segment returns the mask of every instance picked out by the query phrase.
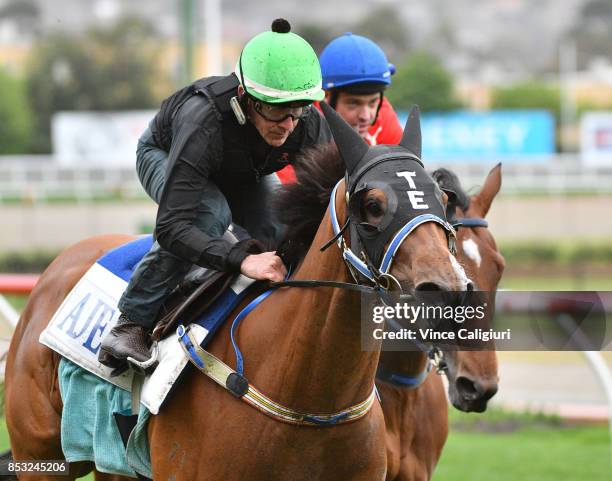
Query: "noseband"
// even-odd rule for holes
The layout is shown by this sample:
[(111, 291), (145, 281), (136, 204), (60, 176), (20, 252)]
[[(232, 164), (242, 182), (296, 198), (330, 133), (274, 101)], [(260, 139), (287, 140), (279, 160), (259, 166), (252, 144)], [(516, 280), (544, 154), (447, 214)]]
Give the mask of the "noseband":
[[(448, 370), (448, 365), (444, 358), (444, 352), (440, 349), (432, 344), (428, 345), (416, 340), (412, 341), (429, 359), (424, 370), (419, 374), (415, 376), (408, 376), (398, 373), (392, 371), (380, 366), (377, 372), (377, 379), (384, 381), (404, 389), (414, 389), (420, 386), (426, 379), (431, 370), (435, 369), (438, 374), (445, 374)], [(472, 228), (479, 227), (488, 228), (488, 220), (478, 217), (464, 217), (456, 219), (452, 223), (453, 228), (457, 231), (461, 228)], [(402, 326), (393, 320), (388, 320), (388, 326), (397, 331), (401, 330)]]

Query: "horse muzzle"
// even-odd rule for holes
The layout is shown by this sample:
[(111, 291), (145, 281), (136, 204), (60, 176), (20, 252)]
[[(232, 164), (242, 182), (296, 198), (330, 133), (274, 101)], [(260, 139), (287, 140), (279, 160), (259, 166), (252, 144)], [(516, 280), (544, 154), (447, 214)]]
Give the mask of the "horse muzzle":
[(498, 384), (497, 379), (475, 379), (468, 376), (462, 375), (455, 378), (452, 382), (449, 380), (449, 393), (451, 402), (455, 408), (465, 412), (483, 412), (487, 409), (488, 401), (498, 392)]

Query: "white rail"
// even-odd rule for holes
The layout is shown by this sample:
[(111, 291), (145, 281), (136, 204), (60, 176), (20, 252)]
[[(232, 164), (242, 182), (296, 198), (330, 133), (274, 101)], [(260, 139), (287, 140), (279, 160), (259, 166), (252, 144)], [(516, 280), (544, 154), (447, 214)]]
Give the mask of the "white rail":
[(19, 319), (19, 314), (9, 303), (0, 292), (0, 316), (6, 319), (13, 328), (15, 328)]
[[(603, 389), (607, 399), (609, 412), (608, 418), (610, 441), (610, 460), (612, 464), (612, 373), (602, 356), (600, 352), (595, 351), (583, 350), (582, 352), (592, 368)], [(572, 341), (586, 349), (593, 344), (586, 337), (582, 331), (578, 329), (574, 320), (569, 315), (565, 314), (557, 317), (557, 323), (572, 337)]]
[[(9, 156), (0, 158), (0, 201), (10, 199), (37, 201), (66, 196), (82, 200), (107, 196), (124, 198), (141, 197), (145, 196), (136, 175), (134, 166), (129, 163), (125, 166), (94, 166), (64, 167), (57, 164), (52, 156)], [(504, 194), (533, 192), (555, 194), (590, 193), (612, 193), (612, 157), (609, 166), (598, 167), (583, 165), (579, 157), (570, 155), (558, 155), (542, 161), (522, 159), (520, 163), (508, 159), (504, 164)], [(432, 170), (441, 166), (449, 167), (459, 176), (465, 189), (480, 185), (488, 172), (500, 159), (496, 159), (457, 163), (440, 162), (433, 160), (425, 159), (427, 167)]]

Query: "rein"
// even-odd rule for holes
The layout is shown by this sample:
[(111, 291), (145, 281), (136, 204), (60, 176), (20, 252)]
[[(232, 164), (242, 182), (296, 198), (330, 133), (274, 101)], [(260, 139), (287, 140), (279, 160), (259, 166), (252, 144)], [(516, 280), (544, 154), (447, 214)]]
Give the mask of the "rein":
[(462, 218), (458, 219), (452, 224), (455, 229), (457, 229), (460, 227), (469, 227), (467, 228), (482, 227), (487, 228), (489, 224), (487, 220), (483, 218), (471, 217)]
[[(287, 280), (270, 284), (270, 288), (253, 300), (237, 315), (232, 324), (230, 335), (236, 356), (236, 367), (235, 371), (220, 360), (200, 347), (188, 329), (181, 325), (176, 331), (180, 344), (191, 362), (195, 367), (236, 396), (265, 414), (277, 420), (301, 426), (330, 426), (357, 420), (368, 413), (376, 398), (376, 388), (374, 383), (370, 395), (364, 400), (342, 411), (326, 414), (318, 414), (299, 412), (275, 402), (250, 384), (244, 374), (244, 363), (242, 355), (235, 338), (235, 333), (241, 321), (258, 305), (278, 288), (285, 287), (311, 288), (316, 287), (342, 288), (358, 292), (374, 293), (381, 295), (395, 285), (402, 291), (399, 281), (389, 273), (395, 254), (406, 237), (420, 225), (427, 222), (435, 222), (443, 226), (449, 234), (449, 247), (454, 246), (455, 230), (448, 222), (433, 214), (423, 214), (414, 218), (405, 224), (395, 235), (385, 250), (379, 268), (373, 266), (364, 251), (359, 258), (347, 245), (343, 233), (349, 224), (350, 219), (340, 228), (337, 216), (335, 202), (339, 181), (331, 192), (329, 206), (334, 238), (323, 246), (324, 250), (336, 241), (342, 252), (342, 257), (356, 283), (322, 280)], [(373, 283), (373, 287), (360, 285), (355, 270)], [(406, 298), (409, 294), (401, 294)]]
[[(341, 288), (359, 292), (382, 294), (391, 287), (393, 282), (401, 289), (400, 282), (388, 273), (394, 256), (402, 242), (416, 227), (424, 222), (433, 221), (441, 223), (454, 232), (453, 228), (443, 220), (430, 215), (420, 216), (405, 225), (395, 236), (386, 251), (381, 264), (380, 273), (373, 274), (368, 265), (359, 259), (347, 246), (342, 234), (348, 225), (348, 220), (343, 229), (338, 224), (335, 203), (336, 194), (339, 182), (334, 188), (330, 196), (330, 206), (334, 237), (342, 251), (342, 255), (351, 273), (355, 277), (351, 268), (356, 268), (374, 283), (374, 287), (344, 282), (323, 280), (288, 280), (270, 284), (270, 288), (253, 300), (237, 315), (232, 324), (230, 335), (236, 356), (236, 367), (235, 371), (220, 360), (200, 347), (188, 329), (181, 325), (177, 330), (178, 339), (189, 360), (195, 367), (236, 396), (265, 414), (281, 421), (302, 426), (330, 426), (357, 420), (369, 412), (376, 398), (376, 388), (374, 383), (370, 395), (364, 400), (346, 409), (335, 413), (321, 414), (299, 412), (275, 402), (251, 385), (244, 375), (244, 363), (242, 355), (235, 338), (235, 333), (240, 323), (252, 310), (277, 289), (283, 287), (294, 287), (305, 288), (322, 287)], [(323, 250), (333, 243), (333, 240), (325, 244)], [(385, 284), (380, 283), (382, 279), (386, 280)]]

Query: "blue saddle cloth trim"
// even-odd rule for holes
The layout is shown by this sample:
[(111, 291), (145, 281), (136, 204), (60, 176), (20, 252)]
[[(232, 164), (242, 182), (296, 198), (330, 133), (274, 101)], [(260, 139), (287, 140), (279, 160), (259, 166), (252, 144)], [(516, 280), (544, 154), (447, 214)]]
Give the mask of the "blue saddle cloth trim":
[(110, 251), (96, 262), (127, 282), (129, 282), (135, 268), (143, 257), (151, 248), (153, 244), (153, 239), (151, 235), (148, 235), (129, 242)]
[[(129, 242), (110, 251), (96, 262), (127, 282), (129, 282), (134, 270), (142, 258), (151, 248), (153, 244), (152, 236), (148, 235)], [(231, 289), (227, 289), (207, 311), (204, 315), (195, 322), (209, 331), (209, 334), (201, 346), (204, 347), (209, 342), (213, 335), (226, 318), (229, 313), (244, 297), (250, 291), (253, 284), (251, 285), (238, 294)]]
[(252, 284), (238, 294), (230, 288), (223, 293), (219, 297), (199, 319), (194, 322), (208, 330), (209, 333), (201, 344), (204, 349), (218, 329), (228, 317), (229, 314), (245, 297), (248, 294), (253, 290), (254, 284)]

